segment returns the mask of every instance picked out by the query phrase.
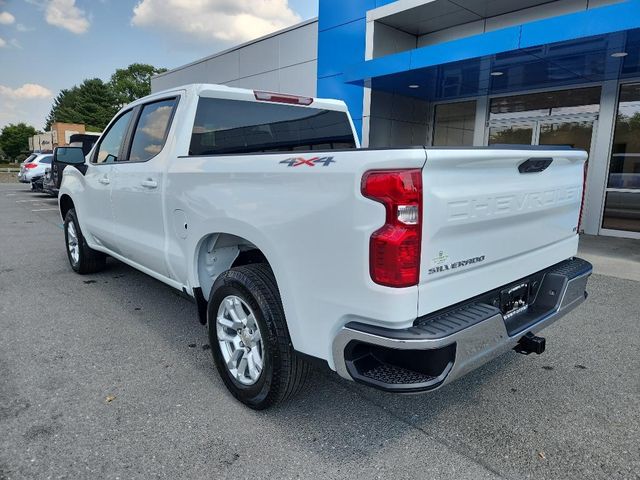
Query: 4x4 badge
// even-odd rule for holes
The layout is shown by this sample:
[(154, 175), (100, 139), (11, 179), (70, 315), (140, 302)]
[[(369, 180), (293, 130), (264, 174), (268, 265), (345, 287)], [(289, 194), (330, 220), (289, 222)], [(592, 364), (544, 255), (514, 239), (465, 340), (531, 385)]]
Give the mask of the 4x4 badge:
[(313, 167), (318, 164), (321, 164), (326, 167), (333, 163), (336, 163), (332, 156), (328, 156), (324, 157), (315, 157), (306, 159), (302, 157), (295, 157), (283, 160), (278, 163), (285, 164), (289, 167), (297, 167), (303, 165)]

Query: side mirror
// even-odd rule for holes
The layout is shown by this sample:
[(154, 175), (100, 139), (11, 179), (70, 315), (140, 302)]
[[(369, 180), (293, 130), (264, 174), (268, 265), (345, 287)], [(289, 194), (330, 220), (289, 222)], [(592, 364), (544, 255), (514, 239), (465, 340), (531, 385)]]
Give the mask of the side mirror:
[(85, 162), (85, 156), (81, 147), (57, 147), (54, 151), (52, 163), (52, 168), (56, 173), (56, 185), (59, 189), (62, 179), (62, 173), (66, 166), (72, 166), (78, 170), (84, 176), (88, 168)]
[(81, 165), (85, 163), (85, 156), (83, 152), (81, 147), (57, 147), (54, 152), (53, 161), (61, 164), (70, 165)]

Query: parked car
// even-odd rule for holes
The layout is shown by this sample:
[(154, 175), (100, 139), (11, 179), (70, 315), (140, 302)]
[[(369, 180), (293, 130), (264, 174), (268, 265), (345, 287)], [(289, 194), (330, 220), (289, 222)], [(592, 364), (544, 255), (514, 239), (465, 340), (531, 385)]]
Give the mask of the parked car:
[(21, 165), (23, 165), (30, 162), (32, 160), (37, 157), (38, 153), (32, 153), (24, 159), (21, 163)]
[(58, 192), (57, 187), (56, 189), (52, 177), (53, 160), (52, 165), (46, 168), (45, 171), (42, 182), (42, 189), (43, 193), (46, 193), (52, 196), (57, 196)]
[(39, 177), (34, 178), (31, 183), (31, 189), (33, 192), (37, 192), (41, 193), (44, 192), (43, 187), (44, 178), (46, 174), (46, 170), (49, 170), (50, 166), (45, 169), (45, 174)]
[(46, 168), (50, 166), (53, 158), (53, 154), (35, 154), (35, 156), (30, 156), (28, 161), (22, 164), (18, 176), (18, 180), (22, 183), (27, 183), (32, 184), (32, 189), (35, 189), (33, 182), (41, 180), (44, 175)]
[[(45, 172), (43, 179), (42, 188), (43, 192), (47, 193), (53, 196), (57, 196), (62, 178), (62, 174), (66, 165), (63, 163), (59, 163), (54, 159), (50, 167)], [(70, 136), (70, 142), (69, 146), (80, 147), (84, 155), (88, 154), (100, 136), (96, 134), (75, 134)]]
[(286, 399), (300, 388), (312, 362), (326, 364), (344, 378), (392, 392), (418, 392), (438, 389), (513, 347), (522, 353), (543, 353), (546, 340), (534, 335), (583, 302), (591, 264), (576, 257), (586, 152), (568, 148), (532, 147), (432, 149), (424, 148), (360, 149), (352, 121), (343, 102), (209, 85), (191, 85), (145, 97), (120, 110), (86, 160), (81, 149), (59, 148), (55, 157), (74, 168), (65, 168), (59, 199), (68, 259), (73, 270), (83, 275), (104, 269), (107, 254), (195, 298), (201, 323), (207, 324), (213, 359), (226, 386), (237, 399), (258, 410)]

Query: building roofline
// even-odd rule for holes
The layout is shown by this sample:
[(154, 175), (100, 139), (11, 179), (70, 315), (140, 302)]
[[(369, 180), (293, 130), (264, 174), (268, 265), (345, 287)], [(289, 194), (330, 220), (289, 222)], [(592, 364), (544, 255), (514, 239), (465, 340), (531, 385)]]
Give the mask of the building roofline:
[(152, 76), (152, 78), (158, 78), (207, 61), (211, 59), (225, 55), (234, 51), (239, 50), (248, 46), (265, 40), (306, 26), (318, 22), (318, 16), (310, 19), (263, 36), (243, 43), (194, 61), (166, 71), (162, 73)]

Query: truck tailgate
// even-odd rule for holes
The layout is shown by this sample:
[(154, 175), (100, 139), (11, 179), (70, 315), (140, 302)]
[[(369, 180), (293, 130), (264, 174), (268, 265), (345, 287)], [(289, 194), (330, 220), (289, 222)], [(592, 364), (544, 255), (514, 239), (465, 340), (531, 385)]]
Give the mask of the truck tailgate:
[(504, 149), (427, 149), (427, 159), (423, 172), (423, 230), (418, 315), (424, 315), (524, 277), (575, 255), (578, 243), (577, 228), (583, 190), (583, 169), (587, 154), (580, 150)]

